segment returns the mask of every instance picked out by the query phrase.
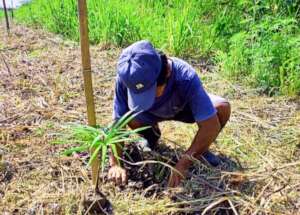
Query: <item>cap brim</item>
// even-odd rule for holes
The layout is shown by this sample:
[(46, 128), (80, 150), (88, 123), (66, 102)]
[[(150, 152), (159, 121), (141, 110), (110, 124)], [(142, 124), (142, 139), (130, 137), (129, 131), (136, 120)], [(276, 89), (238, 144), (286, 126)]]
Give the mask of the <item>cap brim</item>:
[(130, 110), (136, 111), (136, 112), (149, 110), (152, 106), (154, 104), (156, 92), (156, 83), (147, 90), (141, 93), (135, 93), (128, 89), (127, 91), (128, 93), (128, 105)]

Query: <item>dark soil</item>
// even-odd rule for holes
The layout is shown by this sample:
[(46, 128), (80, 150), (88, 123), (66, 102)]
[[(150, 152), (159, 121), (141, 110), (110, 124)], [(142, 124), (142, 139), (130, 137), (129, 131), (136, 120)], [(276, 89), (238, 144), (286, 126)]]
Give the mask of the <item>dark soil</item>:
[(112, 214), (112, 206), (108, 199), (99, 191), (95, 192), (95, 190), (88, 190), (88, 191), (85, 195), (85, 196), (82, 202), (83, 212), (85, 214), (90, 214), (94, 215), (101, 214)]

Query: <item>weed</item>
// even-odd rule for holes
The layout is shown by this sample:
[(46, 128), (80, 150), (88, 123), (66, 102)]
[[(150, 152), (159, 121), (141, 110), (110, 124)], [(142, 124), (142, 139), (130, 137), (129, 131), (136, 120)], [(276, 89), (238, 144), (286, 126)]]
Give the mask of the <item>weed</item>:
[(300, 76), (299, 70), (300, 66), (300, 43), (299, 36), (294, 34), (297, 30), (297, 23), (295, 19), (265, 17), (265, 19), (260, 21), (260, 23), (252, 25), (248, 31), (240, 32), (234, 35), (230, 40), (230, 47), (228, 52), (220, 52), (218, 55), (218, 63), (222, 72), (228, 77), (234, 78), (241, 81), (244, 77), (248, 77), (247, 81), (254, 86), (259, 87), (265, 92), (271, 95), (278, 92), (284, 94), (296, 94), (300, 92), (299, 84)]
[[(264, 92), (270, 95), (277, 94), (289, 94), (294, 95), (300, 93), (299, 75), (300, 53), (299, 37), (300, 5), (298, 0), (285, 1), (281, 0), (254, 1), (246, 0), (221, 1), (215, 0), (193, 1), (183, 0), (160, 1), (116, 0), (92, 0), (88, 2), (90, 42), (95, 43), (104, 42), (124, 46), (141, 39), (149, 39), (159, 48), (176, 55), (188, 57), (213, 57), (217, 66), (227, 79), (245, 80), (253, 86), (259, 87)], [(23, 7), (17, 11), (17, 19), (28, 24), (40, 26), (74, 40), (79, 41), (77, 9), (77, 4), (76, 0), (54, 1), (37, 0), (30, 4)]]

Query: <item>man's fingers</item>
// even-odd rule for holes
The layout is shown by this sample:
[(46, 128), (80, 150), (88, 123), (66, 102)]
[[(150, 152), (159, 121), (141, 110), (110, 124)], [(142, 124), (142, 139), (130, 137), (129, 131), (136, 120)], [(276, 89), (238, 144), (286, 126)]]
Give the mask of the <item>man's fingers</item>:
[(127, 175), (124, 171), (122, 174), (122, 185), (125, 185), (127, 182)]
[(176, 178), (172, 178), (172, 179), (169, 184), (169, 187), (175, 187), (179, 184), (178, 183)]
[(172, 174), (171, 173), (168, 183), (168, 187), (173, 187), (174, 181), (173, 183), (174, 179), (174, 175)]
[(109, 179), (113, 176), (112, 175), (111, 171), (108, 171), (108, 177)]
[(121, 173), (117, 173), (119, 174), (116, 174), (115, 180), (116, 178), (116, 183), (117, 185), (121, 185), (122, 183), (122, 178)]
[(114, 180), (115, 176), (115, 172), (113, 170), (110, 175), (110, 179), (113, 180)]
[(174, 173), (172, 172), (170, 176), (169, 182), (168, 183), (168, 187), (176, 187), (180, 184), (181, 180), (181, 176), (176, 173)]
[(109, 180), (115, 183), (115, 171), (110, 171), (109, 174), (108, 179), (109, 177)]
[(109, 170), (108, 175), (108, 179), (113, 182), (116, 184), (114, 185), (126, 185), (127, 181), (127, 177), (126, 170), (123, 169), (119, 167), (113, 167)]
[(118, 172), (115, 172), (114, 170), (113, 174), (112, 181), (116, 186), (118, 183), (117, 179), (118, 175)]
[(117, 184), (120, 185), (125, 185), (127, 181), (127, 175), (125, 171), (121, 171), (123, 172), (120, 172), (117, 178)]

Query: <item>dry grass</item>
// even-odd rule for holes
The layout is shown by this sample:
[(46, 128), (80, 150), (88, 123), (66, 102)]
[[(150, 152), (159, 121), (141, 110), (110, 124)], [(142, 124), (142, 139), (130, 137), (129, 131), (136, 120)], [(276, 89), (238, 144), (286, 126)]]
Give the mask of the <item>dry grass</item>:
[[(84, 194), (90, 186), (90, 171), (79, 158), (68, 158), (57, 156), (63, 147), (50, 144), (61, 125), (71, 121), (85, 123), (85, 104), (80, 66), (80, 55), (78, 45), (61, 39), (51, 34), (14, 25), (10, 38), (5, 33), (0, 36), (0, 149), (4, 155), (0, 175), (0, 210), (2, 214), (79, 214), (82, 209), (79, 204)], [(213, 150), (224, 155), (224, 164), (219, 168), (212, 168), (196, 161), (188, 180), (182, 189), (165, 191), (145, 197), (144, 190), (133, 191), (128, 189), (122, 191), (108, 183), (100, 186), (113, 205), (115, 214), (172, 214), (181, 212), (199, 214), (203, 213), (208, 214), (300, 214), (300, 208), (300, 129), (300, 99), (277, 97), (271, 98), (259, 95), (255, 89), (250, 89), (227, 82), (216, 73), (207, 72), (201, 75), (207, 88), (211, 92), (230, 98), (233, 113), (231, 120), (213, 146)], [(110, 123), (113, 92), (113, 84), (116, 60), (120, 50), (110, 47), (99, 46), (91, 48), (97, 118), (99, 124)], [(169, 122), (162, 124), (163, 142), (173, 147), (186, 148), (194, 136), (195, 126)], [(5, 32), (3, 23), (1, 24), (0, 31)]]

